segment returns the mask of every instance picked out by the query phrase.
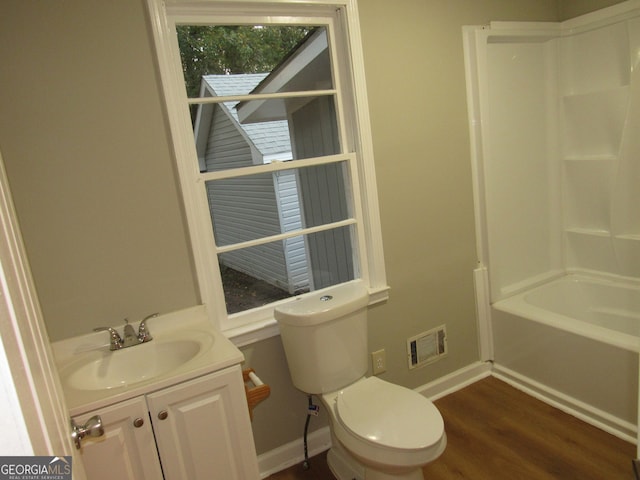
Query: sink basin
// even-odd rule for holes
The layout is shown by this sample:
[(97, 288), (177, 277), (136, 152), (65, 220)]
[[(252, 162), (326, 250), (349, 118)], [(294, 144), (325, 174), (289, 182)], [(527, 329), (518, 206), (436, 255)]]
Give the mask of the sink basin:
[[(109, 350), (109, 335), (104, 332), (93, 332), (57, 341), (52, 344), (56, 365), (70, 416), (77, 416), (100, 408), (166, 388), (231, 367), (237, 368), (244, 359), (242, 352), (219, 330), (212, 323), (205, 305), (196, 305), (182, 310), (159, 315), (151, 325), (152, 341), (114, 351)], [(115, 330), (122, 331), (123, 325), (114, 325)]]
[(82, 358), (62, 370), (61, 375), (64, 383), (76, 390), (106, 390), (128, 386), (162, 376), (186, 364), (212, 345), (212, 338), (209, 337), (201, 341), (192, 339), (180, 339), (165, 341), (152, 340), (150, 342), (114, 351), (104, 350), (91, 352)]

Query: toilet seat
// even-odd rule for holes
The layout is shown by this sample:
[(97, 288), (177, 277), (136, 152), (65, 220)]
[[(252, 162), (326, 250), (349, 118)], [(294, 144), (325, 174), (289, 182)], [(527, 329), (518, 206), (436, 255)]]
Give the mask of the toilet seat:
[(442, 441), (444, 434), (444, 422), (439, 412), (433, 403), (415, 391), (383, 381), (376, 377), (370, 377), (354, 383), (337, 393), (335, 404), (336, 416), (342, 427), (361, 441), (389, 450), (396, 450), (404, 452), (429, 449)]

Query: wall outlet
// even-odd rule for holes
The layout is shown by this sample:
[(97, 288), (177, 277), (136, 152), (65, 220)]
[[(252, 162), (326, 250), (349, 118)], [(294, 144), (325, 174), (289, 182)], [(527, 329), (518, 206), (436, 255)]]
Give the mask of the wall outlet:
[(372, 370), (374, 375), (380, 374), (386, 371), (386, 353), (384, 349), (382, 349), (371, 353), (372, 359), (372, 366), (373, 366)]

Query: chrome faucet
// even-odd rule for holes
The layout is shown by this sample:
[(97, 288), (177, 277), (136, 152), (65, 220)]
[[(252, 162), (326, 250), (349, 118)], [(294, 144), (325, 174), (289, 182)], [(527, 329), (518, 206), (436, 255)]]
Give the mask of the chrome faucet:
[(129, 324), (128, 319), (125, 319), (125, 325), (123, 333), (124, 337), (121, 337), (115, 329), (111, 327), (99, 327), (94, 329), (94, 331), (108, 331), (110, 335), (110, 350), (112, 351), (137, 345), (150, 341), (153, 339), (146, 325), (147, 321), (158, 316), (158, 313), (154, 313), (144, 318), (139, 325), (138, 333), (136, 335), (134, 328)]
[(128, 323), (128, 319), (125, 319), (124, 336), (122, 340), (123, 345), (122, 346), (123, 348), (139, 344), (138, 338), (132, 326)]
[(153, 318), (158, 317), (159, 313), (154, 313), (149, 315), (142, 320), (139, 325), (138, 334), (137, 338), (140, 343), (144, 343), (153, 339), (146, 325), (147, 321)]
[(99, 327), (94, 329), (95, 332), (101, 331), (108, 331), (110, 335), (110, 350), (118, 350), (123, 347), (123, 343), (122, 339), (116, 330), (110, 327)]

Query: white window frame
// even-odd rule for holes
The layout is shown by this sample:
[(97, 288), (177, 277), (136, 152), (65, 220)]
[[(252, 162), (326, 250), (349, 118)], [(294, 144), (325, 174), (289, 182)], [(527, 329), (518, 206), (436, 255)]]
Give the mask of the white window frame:
[[(202, 175), (199, 171), (191, 121), (184, 111), (187, 100), (178, 49), (175, 40), (175, 24), (262, 24), (268, 16), (270, 23), (310, 25), (326, 24), (332, 32), (339, 28), (348, 51), (342, 65), (333, 64), (337, 99), (344, 93), (351, 95), (346, 104), (354, 106), (348, 116), (353, 123), (351, 135), (346, 135), (344, 118), (338, 119), (343, 143), (347, 138), (351, 140), (343, 149), (346, 153), (318, 159), (296, 160), (295, 164), (275, 163), (258, 166), (262, 172), (296, 168), (340, 159), (347, 162), (352, 179), (351, 184), (354, 211), (352, 219), (330, 225), (334, 227), (341, 223), (356, 225), (357, 252), (359, 264), (358, 279), (363, 281), (368, 287), (371, 304), (385, 301), (388, 297), (383, 251), (372, 143), (357, 5), (356, 0), (279, 0), (247, 1), (201, 0), (194, 2), (175, 0), (147, 0), (162, 85), (193, 252), (201, 301), (205, 304), (213, 323), (239, 346), (279, 334), (273, 315), (273, 304), (233, 315), (227, 314), (217, 255), (225, 250), (215, 246), (209, 208), (202, 182), (216, 178), (218, 174), (211, 172)], [(344, 61), (350, 61), (350, 86), (344, 90), (339, 83), (340, 70), (349, 67)], [(243, 175), (249, 174), (253, 166), (240, 169)], [(338, 116), (345, 116), (338, 104)], [(306, 229), (301, 233), (309, 233), (315, 229)], [(284, 303), (293, 299), (287, 299), (276, 303)]]

